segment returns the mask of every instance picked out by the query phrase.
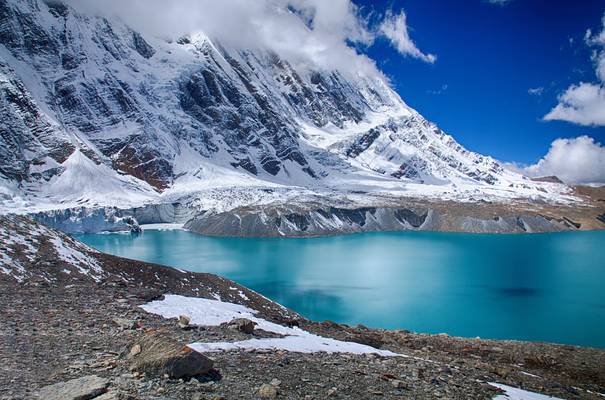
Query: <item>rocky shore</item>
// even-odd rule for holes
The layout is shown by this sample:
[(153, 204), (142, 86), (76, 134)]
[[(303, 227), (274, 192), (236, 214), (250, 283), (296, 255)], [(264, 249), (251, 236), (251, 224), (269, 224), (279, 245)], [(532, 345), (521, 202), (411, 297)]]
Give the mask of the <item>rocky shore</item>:
[[(23, 217), (0, 217), (0, 321), (0, 399), (198, 399), (371, 399), (375, 398), (452, 399), (492, 399), (512, 387), (565, 399), (602, 399), (605, 392), (605, 350), (553, 344), (473, 339), (347, 326), (328, 321), (320, 322), (310, 321), (248, 289), (228, 280), (209, 274), (192, 273), (98, 253), (62, 234)], [(306, 352), (253, 348), (198, 353), (187, 344), (246, 343), (285, 336), (266, 330), (269, 325), (358, 346), (364, 352)], [(162, 304), (171, 294), (254, 310), (254, 317), (238, 318), (225, 323), (196, 324), (195, 309), (171, 319), (147, 310), (149, 304)], [(250, 318), (267, 323), (257, 326)]]

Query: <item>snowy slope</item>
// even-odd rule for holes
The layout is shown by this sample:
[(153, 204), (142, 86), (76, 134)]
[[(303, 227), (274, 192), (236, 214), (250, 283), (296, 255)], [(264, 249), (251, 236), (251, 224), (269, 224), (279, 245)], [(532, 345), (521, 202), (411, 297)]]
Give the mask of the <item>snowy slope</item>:
[(388, 194), (393, 196), (424, 197), (470, 201), (485, 199), (495, 201), (516, 198), (553, 201), (570, 201), (565, 185), (533, 182), (504, 169), (492, 158), (468, 151), (410, 107), (380, 78), (361, 75), (352, 78), (335, 71), (318, 71), (296, 67), (270, 51), (231, 49), (199, 32), (173, 40), (146, 37), (118, 21), (84, 14), (59, 2), (0, 0), (0, 183), (1, 211), (65, 208), (81, 205), (130, 207), (148, 203), (192, 201), (205, 208), (220, 208), (278, 201), (293, 197), (301, 200), (333, 195), (355, 198), (351, 193)]

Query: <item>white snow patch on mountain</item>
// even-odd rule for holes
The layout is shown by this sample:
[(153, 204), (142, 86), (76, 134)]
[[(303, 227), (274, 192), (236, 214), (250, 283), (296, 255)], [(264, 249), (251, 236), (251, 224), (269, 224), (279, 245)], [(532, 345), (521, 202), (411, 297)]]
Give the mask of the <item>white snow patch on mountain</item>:
[(294, 352), (309, 353), (323, 352), (332, 353), (375, 354), (387, 357), (403, 355), (384, 350), (379, 350), (372, 347), (356, 343), (341, 341), (312, 334), (296, 327), (290, 328), (256, 317), (257, 311), (241, 305), (221, 301), (175, 295), (165, 295), (164, 299), (151, 302), (141, 306), (144, 311), (167, 318), (177, 318), (182, 315), (190, 317), (192, 324), (204, 326), (217, 326), (237, 318), (246, 318), (256, 323), (256, 329), (261, 329), (265, 331), (274, 333), (284, 336), (279, 338), (271, 338), (253, 339), (235, 342), (220, 342), (194, 343), (187, 345), (192, 349), (203, 353), (210, 352), (252, 349), (275, 350), (282, 350)]
[(50, 238), (50, 241), (54, 246), (59, 258), (68, 264), (76, 267), (81, 274), (91, 276), (96, 282), (100, 281), (103, 273), (103, 270), (99, 263), (92, 257), (82, 251), (85, 247), (79, 243), (72, 241), (67, 242), (64, 238), (58, 237)]
[(95, 201), (102, 202), (104, 197), (110, 195), (113, 202), (122, 203), (128, 202), (139, 203), (145, 202), (155, 195), (155, 191), (146, 183), (128, 175), (122, 175), (103, 164), (97, 164), (84, 155), (80, 150), (76, 150), (61, 165), (64, 171), (49, 181), (47, 193), (49, 197), (60, 197), (68, 201), (73, 200), (90, 202)]

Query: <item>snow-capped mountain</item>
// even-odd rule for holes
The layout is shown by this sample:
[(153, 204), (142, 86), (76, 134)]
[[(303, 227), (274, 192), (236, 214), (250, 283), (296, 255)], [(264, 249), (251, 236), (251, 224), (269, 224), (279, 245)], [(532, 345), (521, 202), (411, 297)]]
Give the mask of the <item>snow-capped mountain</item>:
[(181, 200), (185, 196), (194, 197), (204, 208), (237, 206), (262, 201), (275, 201), (280, 193), (292, 191), (311, 196), (323, 193), (389, 193), (413, 197), (424, 196), (464, 200), (471, 198), (507, 199), (513, 197), (565, 200), (565, 185), (533, 182), (502, 168), (494, 159), (468, 151), (410, 107), (379, 77), (299, 67), (269, 50), (229, 48), (201, 33), (193, 33), (171, 41), (139, 34), (120, 21), (87, 14), (55, 0), (0, 0), (0, 193), (5, 210), (104, 205), (128, 206)]

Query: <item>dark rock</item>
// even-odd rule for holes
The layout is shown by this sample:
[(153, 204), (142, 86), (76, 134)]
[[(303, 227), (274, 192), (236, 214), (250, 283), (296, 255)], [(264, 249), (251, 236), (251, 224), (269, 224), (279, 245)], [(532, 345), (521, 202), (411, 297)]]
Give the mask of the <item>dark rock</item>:
[(179, 378), (192, 377), (205, 374), (209, 372), (213, 365), (213, 361), (202, 354), (167, 337), (157, 334), (150, 334), (137, 344), (141, 345), (141, 352), (133, 357), (132, 356), (130, 370), (155, 376), (162, 376), (167, 375), (171, 378)]
[(234, 319), (228, 323), (228, 327), (232, 329), (234, 329), (247, 334), (252, 334), (254, 330), (257, 323), (245, 318), (236, 318), (238, 319)]
[(349, 340), (352, 342), (363, 344), (374, 348), (379, 349), (383, 346), (384, 342), (380, 334), (371, 332), (363, 332), (355, 335)]
[(564, 182), (560, 180), (561, 179), (556, 176), (543, 176), (545, 177), (541, 177), (531, 178), (532, 181), (540, 182), (559, 183), (561, 184), (564, 183)]
[(133, 43), (136, 50), (141, 56), (147, 59), (151, 58), (155, 53), (155, 51), (152, 46), (149, 45), (139, 33), (133, 31)]

